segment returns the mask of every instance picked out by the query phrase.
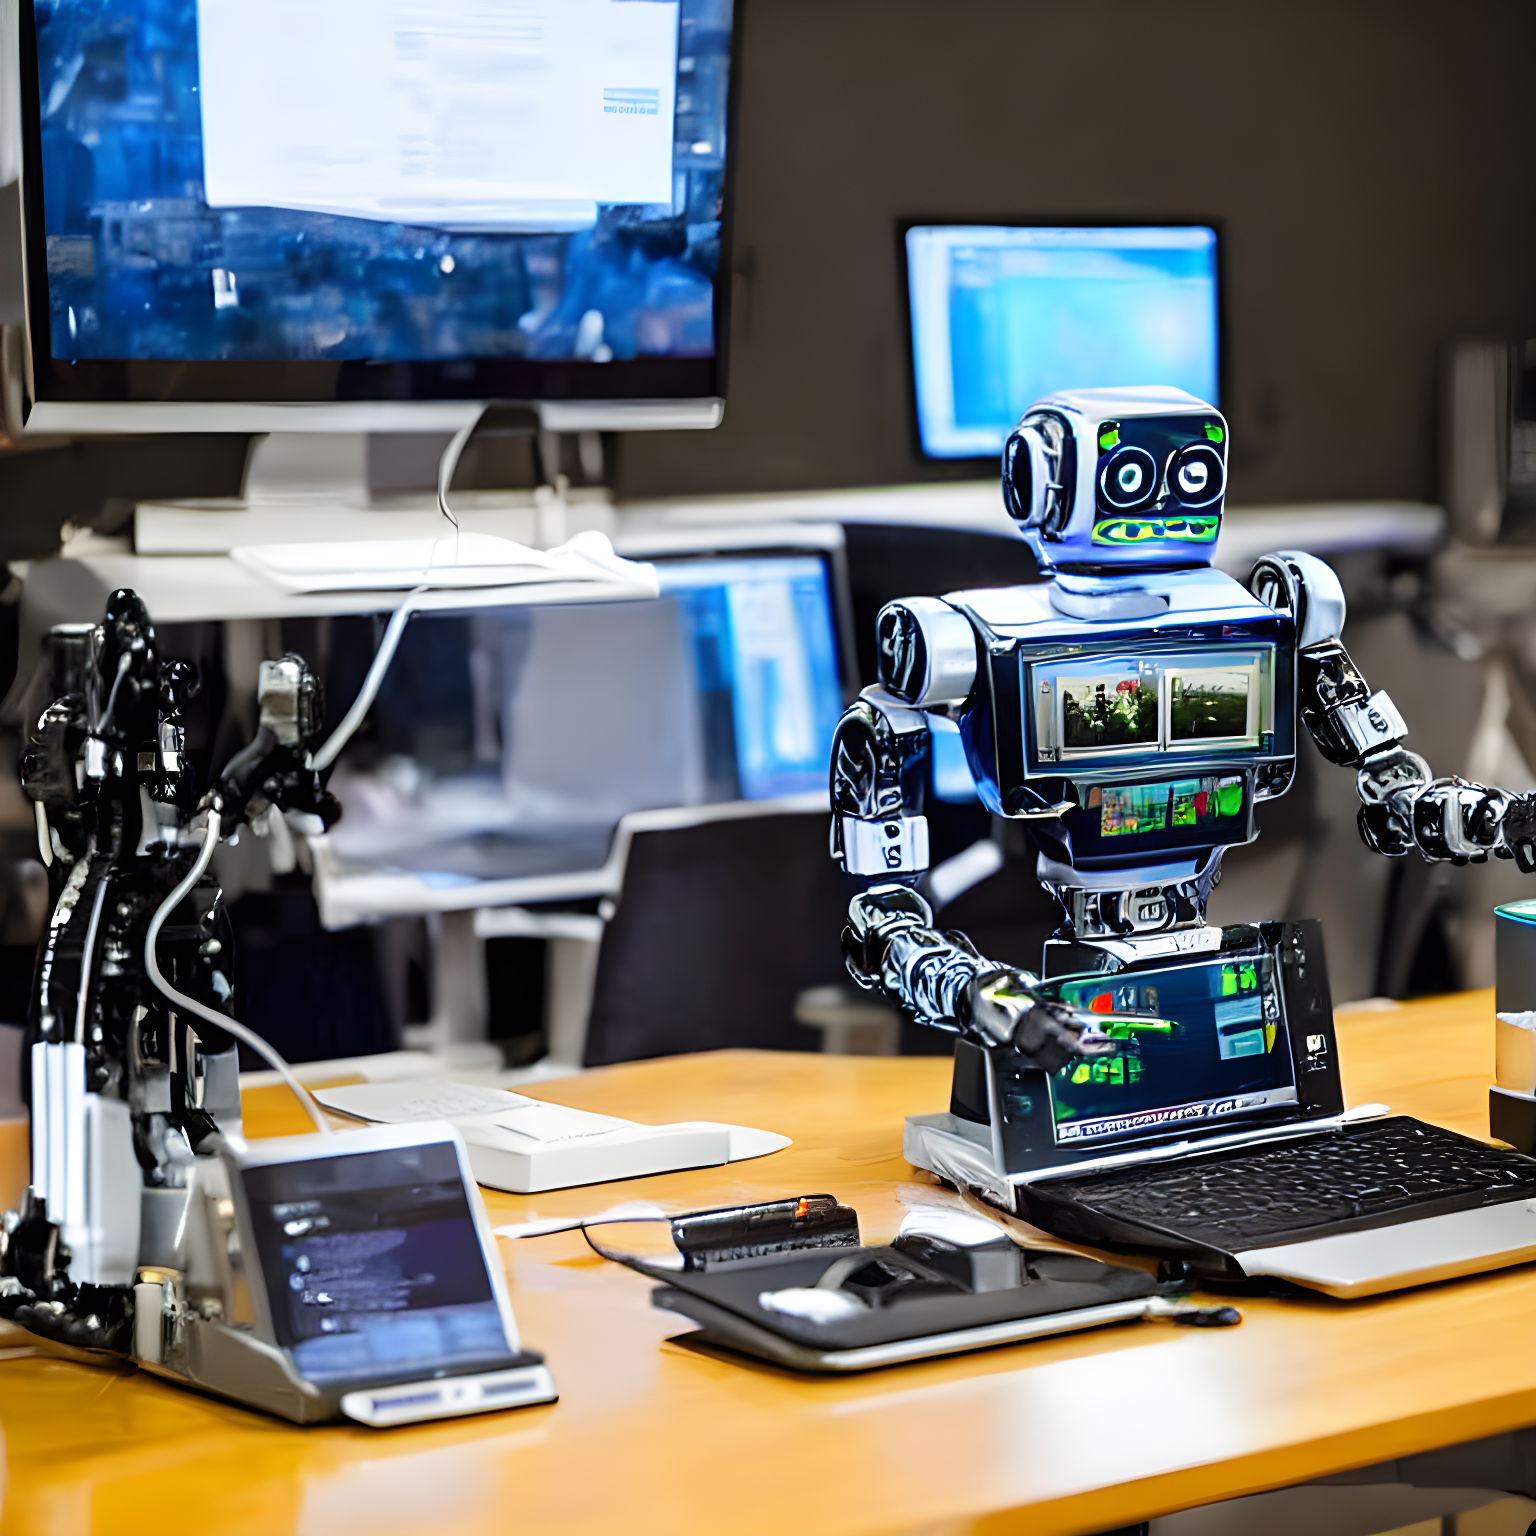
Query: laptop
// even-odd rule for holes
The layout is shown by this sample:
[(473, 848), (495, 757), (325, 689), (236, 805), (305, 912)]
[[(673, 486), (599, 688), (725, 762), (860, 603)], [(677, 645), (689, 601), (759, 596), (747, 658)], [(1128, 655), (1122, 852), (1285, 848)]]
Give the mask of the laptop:
[(1047, 1075), (1009, 1055), (960, 1044), (950, 1112), (909, 1118), (904, 1145), (909, 1160), (1064, 1239), (1093, 1248), (1154, 1255), (1202, 1279), (1229, 1282), (1267, 1275), (1343, 1297), (1363, 1296), (1536, 1259), (1536, 1159), (1382, 1109), (1345, 1112), (1320, 927), (1312, 921), (1208, 928), (1164, 937), (1149, 955), (1147, 942), (1048, 946), (1047, 966), (1060, 973), (1042, 984), (1045, 991), (1088, 1011), (1116, 1015), (1121, 1053)]

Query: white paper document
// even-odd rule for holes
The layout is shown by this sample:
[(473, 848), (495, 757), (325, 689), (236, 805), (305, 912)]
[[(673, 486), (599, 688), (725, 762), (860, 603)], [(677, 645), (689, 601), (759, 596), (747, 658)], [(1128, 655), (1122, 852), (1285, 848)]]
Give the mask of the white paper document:
[(530, 1193), (727, 1163), (763, 1155), (790, 1145), (789, 1138), (770, 1132), (712, 1122), (686, 1122), (652, 1126), (562, 1106), (497, 1089), (420, 1079), (315, 1089), (315, 1096), (326, 1108), (363, 1120), (395, 1124), (447, 1119), (465, 1139), (473, 1172), (481, 1184), (518, 1193)]
[(615, 556), (606, 535), (586, 529), (561, 545), (549, 550), (534, 549), (495, 535), (473, 532), (447, 534), (438, 538), (349, 540), (239, 546), (230, 550), (230, 558), (255, 574), (288, 591), (303, 593), (332, 591), (478, 588), (570, 582), (623, 583), (650, 597), (659, 591), (654, 567)]
[(199, 87), (206, 200), (211, 207), (266, 206), (457, 229), (556, 230), (591, 226), (599, 203), (671, 203), (672, 149), (679, 18), (678, 0), (259, 0), (198, 0)]

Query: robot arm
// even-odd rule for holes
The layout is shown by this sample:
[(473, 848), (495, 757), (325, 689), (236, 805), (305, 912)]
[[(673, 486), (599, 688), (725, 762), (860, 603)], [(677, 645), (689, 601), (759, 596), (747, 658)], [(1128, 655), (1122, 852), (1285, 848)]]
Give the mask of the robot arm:
[(1515, 860), (1523, 873), (1536, 872), (1536, 795), (1517, 795), (1452, 776), (1434, 779), (1426, 760), (1402, 746), (1408, 728), (1386, 692), (1373, 692), (1339, 640), (1344, 618), (1344, 596), (1335, 575), (1322, 561), (1300, 552), (1283, 552), (1260, 559), (1249, 579), (1250, 590), (1270, 607), (1293, 614), (1297, 629), (1298, 694), (1301, 716), (1323, 756), (1335, 764), (1356, 769), (1361, 806), (1358, 822), (1362, 839), (1375, 851), (1398, 858), (1416, 849), (1429, 862), (1484, 862), (1489, 855)]
[(972, 687), (976, 668), (974, 635), (966, 618), (936, 599), (914, 599), (886, 607), (879, 620), (881, 686), (865, 690), (839, 722), (831, 751), (832, 853), (845, 873), (879, 879), (851, 902), (842, 944), (849, 972), (861, 988), (878, 993), (922, 1022), (990, 1047), (1010, 1047), (1049, 1072), (1072, 1060), (1112, 1053), (1118, 1044), (1100, 1031), (1098, 1018), (1034, 994), (1035, 976), (983, 958), (963, 935), (936, 931), (931, 910), (913, 886), (928, 866), (928, 828), (922, 809), (930, 741), (924, 710), (962, 706)]
[(262, 661), (258, 680), (259, 730), (250, 744), (232, 757), (219, 777), (217, 791), (225, 826), (234, 826), (239, 820), (267, 815), (269, 808), (286, 815), (299, 831), (312, 834), (328, 830), (340, 817), (340, 804), (324, 789), (320, 773), (310, 765), (310, 751), (322, 730), (324, 713), (320, 683), (301, 656), (289, 653), (277, 661)]

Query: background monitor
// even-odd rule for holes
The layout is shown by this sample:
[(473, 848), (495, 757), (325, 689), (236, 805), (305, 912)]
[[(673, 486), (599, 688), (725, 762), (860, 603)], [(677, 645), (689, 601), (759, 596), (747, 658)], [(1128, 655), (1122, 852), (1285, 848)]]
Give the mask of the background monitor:
[[(369, 730), (341, 757), (332, 785), (346, 811), (327, 841), (342, 866), (409, 873), (436, 891), (476, 882), (561, 876), (603, 865), (619, 818), (630, 812), (824, 794), (831, 740), (846, 697), (829, 559), (823, 552), (790, 550), (656, 561), (662, 593), (658, 600), (506, 608), (459, 615), (419, 615), (408, 627), (374, 707)], [(366, 665), (365, 636), (337, 625), (330, 694), (345, 700), (354, 690), (348, 669)]]
[(725, 285), (718, 284), (727, 208), (727, 151), (733, 27), (731, 0), (576, 0), (517, 6), (486, 0), (431, 6), (340, 0), (22, 0), (21, 51), (29, 324), (34, 407), (53, 428), (112, 425), (99, 407), (143, 402), (204, 409), (210, 426), (239, 425), (219, 404), (336, 403), (377, 406), (381, 425), (399, 425), (410, 403), (501, 400), (687, 401), (720, 397)]
[(1033, 401), (1055, 390), (1158, 383), (1176, 386), (1212, 404), (1219, 404), (1217, 233), (1204, 225), (1155, 227), (913, 224), (903, 231), (918, 431), (923, 454), (939, 459), (999, 455), (1008, 434)]

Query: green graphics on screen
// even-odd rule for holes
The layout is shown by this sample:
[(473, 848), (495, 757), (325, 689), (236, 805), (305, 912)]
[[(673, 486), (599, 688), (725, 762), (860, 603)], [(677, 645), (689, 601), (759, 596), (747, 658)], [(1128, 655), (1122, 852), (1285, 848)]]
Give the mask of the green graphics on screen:
[(1062, 725), (1064, 746), (1072, 751), (1099, 747), (1146, 745), (1154, 748), (1159, 740), (1158, 692), (1155, 681), (1148, 683), (1134, 672), (1126, 671), (1099, 677), (1063, 679), (1062, 685)]
[(1214, 543), (1218, 536), (1221, 520), (1219, 516), (1199, 516), (1183, 514), (1176, 516), (1118, 516), (1100, 519), (1093, 525), (1092, 543), (1110, 545), (1132, 545), (1157, 540), (1172, 540), (1190, 543)]
[(1249, 699), (1252, 674), (1249, 668), (1203, 668), (1197, 671), (1174, 673), (1170, 679), (1170, 741), (1177, 742), (1242, 737), (1249, 734)]
[(1214, 1009), (1219, 1055), (1224, 1060), (1263, 1055), (1273, 1048), (1276, 1034), (1275, 1023), (1265, 1021), (1257, 966), (1251, 960), (1221, 966), (1220, 995), (1215, 1001)]
[(1144, 1072), (1141, 1046), (1144, 1039), (1169, 1040), (1179, 1032), (1179, 1025), (1159, 1016), (1159, 990), (1157, 985), (1115, 981), (1094, 977), (1062, 983), (1061, 998), (1069, 1004), (1103, 1018), (1102, 1032), (1125, 1043), (1117, 1054), (1089, 1062), (1080, 1062), (1061, 1069), (1061, 1078), (1075, 1086), (1096, 1085), (1123, 1087), (1138, 1085)]
[(1104, 836), (1120, 836), (1158, 831), (1171, 827), (1207, 827), (1214, 831), (1244, 814), (1244, 779), (1240, 776), (1203, 776), (1162, 783), (1106, 786), (1102, 789), (1100, 832)]
[(1133, 972), (1068, 976), (1037, 984), (1047, 993), (1101, 1021), (1100, 1028), (1119, 1042), (1115, 1053), (1066, 1065), (1048, 1078), (1057, 1144), (1146, 1131), (1231, 1114), (1268, 1103), (1294, 1100), (1294, 1074), (1271, 962), (1261, 951), (1217, 955)]

